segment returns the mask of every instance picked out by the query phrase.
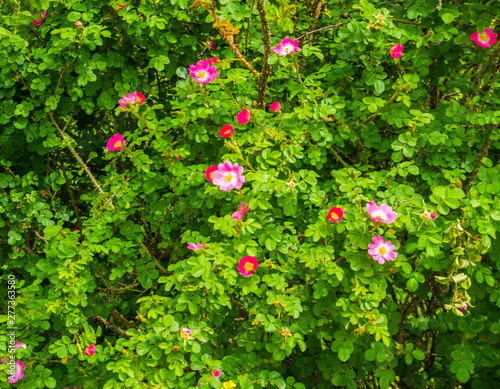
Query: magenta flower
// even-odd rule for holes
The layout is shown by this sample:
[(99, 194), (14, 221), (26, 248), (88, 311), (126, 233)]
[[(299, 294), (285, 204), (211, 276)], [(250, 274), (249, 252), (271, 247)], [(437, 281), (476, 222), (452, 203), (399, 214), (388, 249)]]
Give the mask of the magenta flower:
[[(14, 373), (12, 376), (10, 373), (10, 367), (7, 368), (8, 373), (9, 371), (10, 378), (8, 382), (12, 384), (13, 383), (15, 383), (21, 379), (24, 375), (24, 368), (25, 366), (23, 362), (19, 360), (16, 360), (14, 364)], [(6, 364), (5, 359), (1, 359), (2, 363)], [(7, 359), (11, 359), (8, 356)]]
[(174, 344), (173, 349), (174, 351), (178, 351), (179, 350), (179, 346), (175, 345)]
[(272, 112), (276, 112), (281, 110), (281, 106), (279, 102), (275, 102), (271, 104), (270, 107), (272, 111)]
[(430, 219), (435, 219), (437, 216), (434, 214), (430, 214)]
[(463, 307), (461, 308), (457, 308), (460, 309), (458, 310), (462, 312), (466, 310), (467, 310), (468, 307), (466, 303), (464, 302), (463, 301)]
[(207, 59), (203, 61), (198, 61), (196, 65), (190, 65), (189, 71), (194, 80), (199, 83), (208, 83), (217, 78), (218, 77), (216, 67), (212, 65), (212, 61), (215, 57), (216, 62), (216, 56), (211, 59)]
[(258, 263), (255, 256), (246, 256), (242, 258), (241, 258), (240, 262), (237, 268), (241, 275), (248, 277), (252, 275), (252, 272), (258, 268)]
[(211, 58), (211, 63), (215, 65), (217, 62), (217, 57), (215, 56)]
[(389, 241), (384, 242), (382, 236), (374, 237), (373, 236), (372, 240), (375, 244), (368, 244), (369, 249), (368, 250), (368, 254), (372, 256), (374, 260), (382, 264), (386, 261), (394, 260), (397, 256), (397, 254), (394, 250), (395, 246)]
[(245, 203), (243, 201), (240, 206), (240, 209), (232, 214), (232, 220), (239, 220), (245, 216), (249, 209), (249, 205), (245, 207)]
[(276, 53), (280, 56), (285, 56), (294, 52), (300, 50), (298, 43), (298, 39), (290, 40), (289, 36), (287, 36), (282, 40), (281, 40), (279, 45), (278, 46), (273, 48), (273, 51)]
[(219, 133), (221, 137), (225, 137), (226, 138), (230, 137), (233, 133), (233, 126), (226, 124), (221, 129)]
[(403, 47), (400, 42), (398, 44), (392, 47), (390, 51), (390, 55), (394, 58), (398, 59), (401, 58), (403, 49)]
[(213, 183), (218, 186), (220, 190), (228, 191), (234, 188), (239, 190), (242, 186), (243, 182), (247, 179), (243, 176), (242, 176), (244, 168), (236, 163), (233, 165), (229, 160), (224, 163), (220, 163), (218, 166), (218, 170), (213, 173), (214, 174)]
[[(40, 26), (44, 19), (46, 15), (47, 10), (44, 10), (43, 13), (40, 14), (40, 18), (38, 19), (34, 19), (33, 21), (33, 25), (36, 26)], [(33, 14), (30, 15), (33, 16)]]
[(182, 328), (183, 333), (187, 334), (189, 335), (193, 333), (193, 331), (187, 328)]
[(332, 207), (329, 211), (327, 215), (327, 216), (332, 222), (336, 222), (340, 221), (343, 217), (344, 211), (340, 208), (336, 207)]
[(221, 372), (221, 370), (219, 369), (215, 369), (214, 376), (216, 378), (220, 378)]
[(205, 172), (205, 175), (208, 181), (213, 182), (214, 176), (214, 172), (218, 170), (218, 166), (217, 165), (213, 165), (209, 167), (208, 167)]
[(187, 247), (187, 248), (191, 250), (196, 251), (200, 249), (204, 248), (204, 245), (199, 243), (193, 244), (195, 243), (189, 243)]
[(90, 356), (90, 357), (93, 356), (96, 347), (95, 344), (92, 344), (87, 347), (86, 348), (84, 354)]
[(237, 118), (238, 124), (243, 124), (247, 123), (250, 119), (250, 113), (247, 109), (243, 109), (240, 113), (237, 114)]
[(397, 212), (393, 211), (391, 207), (385, 204), (381, 204), (379, 207), (374, 201), (371, 201), (366, 207), (368, 213), (372, 220), (376, 222), (380, 222), (389, 224), (394, 222), (397, 216)]
[[(136, 92), (125, 95), (122, 99), (119, 100), (119, 105), (123, 108), (128, 108), (132, 105), (138, 105), (142, 104), (145, 100), (145, 97), (139, 92)], [(128, 110), (123, 112), (128, 113)]]
[(216, 50), (216, 42), (212, 41), (209, 41), (208, 44), (211, 50)]
[(481, 34), (477, 31), (472, 34), (471, 33), (470, 39), (479, 46), (485, 49), (491, 47), (497, 40), (496, 38), (498, 34), (493, 32), (491, 29), (485, 28), (483, 33), (481, 33)]
[(124, 139), (122, 134), (116, 134), (108, 140), (107, 146), (107, 150), (110, 151), (118, 150), (122, 150), (123, 146), (126, 141)]
[(426, 210), (425, 210), (423, 214), (421, 215), (423, 219), (431, 219), (431, 220), (436, 218), (436, 215), (431, 213)]
[(83, 26), (82, 22), (78, 21), (75, 21), (75, 25), (78, 26)]

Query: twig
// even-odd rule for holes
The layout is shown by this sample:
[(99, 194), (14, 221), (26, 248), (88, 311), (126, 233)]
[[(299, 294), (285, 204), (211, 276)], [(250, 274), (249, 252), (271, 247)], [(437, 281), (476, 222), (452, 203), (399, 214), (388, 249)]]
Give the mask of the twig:
[(94, 314), (95, 319), (96, 318), (108, 328), (109, 328), (118, 333), (124, 337), (128, 339), (130, 339), (130, 336), (126, 334), (126, 331), (116, 326), (115, 324), (111, 323), (107, 320), (100, 316), (96, 314)]
[[(100, 194), (104, 194), (103, 190), (97, 181), (92, 174), (90, 170), (73, 147), (68, 143), (67, 147), (68, 147), (73, 155), (77, 161), (83, 168), (86, 173)], [(61, 137), (65, 140), (70, 139), (64, 132), (68, 126), (71, 121), (71, 115), (68, 120), (63, 130), (59, 126), (56, 122), (51, 111), (48, 114), (50, 119), (52, 123), (59, 133)], [(114, 206), (110, 200), (110, 206), (114, 211)]]
[(310, 31), (302, 35), (298, 38), (299, 42), (304, 38), (304, 37), (317, 32), (325, 30), (330, 30), (341, 26), (345, 23), (341, 22), (334, 25), (327, 26), (322, 28)]
[(454, 96), (455, 95), (460, 93), (464, 93), (460, 91), (458, 91), (448, 94), (443, 95), (442, 99), (442, 103), (444, 101), (446, 97)]
[(347, 163), (344, 162), (336, 151), (332, 146), (330, 149), (330, 150), (335, 156), (344, 167), (348, 167)]
[(269, 26), (266, 20), (266, 16), (264, 4), (264, 0), (257, 0), (257, 7), (261, 21), (263, 36), (264, 51), (263, 66), (259, 84), (259, 89), (257, 103), (257, 107), (265, 111), (265, 100), (267, 84), (269, 75), (271, 71), (271, 67), (268, 61), (272, 53), (271, 46), (271, 35)]

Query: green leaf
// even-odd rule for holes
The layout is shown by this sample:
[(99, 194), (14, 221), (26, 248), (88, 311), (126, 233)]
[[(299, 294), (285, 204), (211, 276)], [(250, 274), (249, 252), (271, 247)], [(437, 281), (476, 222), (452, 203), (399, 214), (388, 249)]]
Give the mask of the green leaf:
[(383, 81), (379, 80), (378, 80), (374, 83), (375, 91), (378, 95), (379, 95), (383, 93), (385, 89), (385, 85)]
[(412, 278), (407, 281), (407, 289), (411, 292), (415, 292), (418, 288), (419, 284), (417, 280), (414, 278)]
[(425, 359), (425, 355), (423, 351), (416, 349), (417, 350), (413, 350), (412, 353), (413, 357), (418, 360), (421, 361)]
[(142, 342), (138, 344), (136, 350), (138, 355), (143, 355), (150, 351), (151, 347), (150, 343)]
[(468, 382), (470, 378), (470, 375), (468, 371), (464, 369), (459, 369), (456, 374), (457, 379), (461, 382), (464, 383)]
[(451, 13), (446, 13), (442, 15), (442, 17), (443, 21), (447, 24), (451, 23), (455, 18)]

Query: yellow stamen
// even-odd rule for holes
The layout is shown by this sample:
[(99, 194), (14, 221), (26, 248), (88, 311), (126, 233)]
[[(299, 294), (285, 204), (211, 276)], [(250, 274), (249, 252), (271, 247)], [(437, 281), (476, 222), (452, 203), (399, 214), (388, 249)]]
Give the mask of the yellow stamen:
[(200, 79), (203, 79), (205, 76), (205, 72), (203, 71), (201, 71), (199, 72), (197, 77)]
[(385, 15), (381, 14), (378, 14), (377, 17), (378, 20), (383, 21), (385, 19)]
[(115, 148), (120, 148), (122, 145), (121, 141), (116, 141), (114, 145)]
[(228, 182), (232, 180), (232, 176), (233, 175), (229, 174), (225, 176), (225, 180)]
[(224, 131), (225, 136), (226, 135), (229, 135), (230, 133), (230, 129), (229, 131), (228, 129)]
[(254, 270), (254, 266), (251, 262), (247, 262), (246, 264), (245, 262), (244, 269), (246, 272), (250, 272)]
[(338, 219), (339, 217), (339, 215), (333, 211), (330, 212), (330, 217), (334, 219)]
[(214, 173), (212, 170), (210, 173), (210, 177), (213, 181), (214, 177)]
[(289, 48), (287, 46), (285, 49), (286, 54), (287, 53), (289, 52)]
[(481, 34), (479, 34), (479, 39), (483, 42), (487, 42), (489, 40), (489, 36), (487, 34), (483, 33)]
[(379, 253), (383, 255), (383, 253), (384, 255), (387, 251), (385, 247), (381, 247), (380, 249), (379, 247)]

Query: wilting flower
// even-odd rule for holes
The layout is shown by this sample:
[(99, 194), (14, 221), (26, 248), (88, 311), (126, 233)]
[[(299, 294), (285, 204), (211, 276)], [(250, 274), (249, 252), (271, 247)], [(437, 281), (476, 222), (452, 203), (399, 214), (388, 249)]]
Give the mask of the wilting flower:
[(233, 133), (233, 126), (226, 124), (221, 129), (219, 133), (221, 137), (225, 137), (226, 138), (230, 137)]
[(217, 165), (213, 165), (209, 167), (208, 167), (205, 172), (205, 175), (208, 181), (213, 182), (214, 176), (214, 172), (218, 170), (218, 166)]
[(237, 268), (241, 275), (248, 277), (252, 275), (252, 272), (258, 268), (258, 263), (255, 256), (246, 256), (242, 258), (241, 258), (240, 262)]
[(394, 58), (398, 59), (401, 58), (403, 49), (403, 47), (400, 42), (398, 44), (392, 47), (390, 51), (390, 55)]
[(481, 33), (481, 34), (477, 31), (470, 35), (472, 36), (469, 38), (479, 46), (486, 49), (486, 48), (490, 47), (495, 43), (497, 39), (496, 38), (498, 34), (493, 32), (491, 29), (485, 28), (483, 33)]
[(243, 109), (240, 113), (237, 114), (237, 120), (239, 124), (243, 124), (247, 123), (250, 119), (250, 113), (247, 109)]
[(248, 212), (249, 208), (249, 206), (246, 206), (245, 208), (245, 204), (243, 201), (240, 206), (240, 209), (232, 214), (232, 220), (238, 220), (244, 217), (247, 212)]
[(375, 201), (371, 201), (366, 207), (368, 213), (372, 220), (376, 222), (380, 222), (389, 224), (394, 222), (397, 216), (397, 212), (393, 211), (391, 207), (386, 205), (387, 204), (382, 204), (378, 207)]
[(220, 163), (218, 166), (218, 170), (213, 173), (214, 177), (212, 182), (220, 188), (221, 190), (228, 191), (234, 188), (239, 189), (241, 188), (243, 183), (246, 179), (244, 176), (242, 176), (244, 168), (236, 163), (233, 165), (229, 160), (224, 163)]
[[(136, 92), (125, 95), (122, 99), (119, 100), (119, 105), (123, 108), (128, 108), (130, 104), (131, 105), (138, 105), (142, 104), (145, 100), (145, 97), (139, 92)], [(125, 111), (123, 112), (127, 112), (129, 111)]]
[(271, 104), (270, 107), (272, 111), (272, 112), (276, 112), (281, 110), (281, 106), (279, 102), (275, 102)]
[(93, 356), (96, 347), (95, 344), (92, 344), (87, 347), (86, 348), (84, 354), (89, 356)]
[(75, 25), (78, 26), (83, 26), (82, 22), (78, 21), (75, 21)]
[(397, 256), (397, 254), (394, 250), (395, 246), (389, 241), (384, 242), (382, 236), (374, 237), (373, 236), (372, 240), (375, 244), (368, 244), (369, 249), (368, 250), (368, 254), (372, 256), (374, 260), (382, 264), (386, 261), (394, 260)]
[[(125, 6), (127, 5), (122, 5), (118, 4), (118, 1), (120, 0), (117, 0), (116, 3), (116, 4), (119, 8), (120, 9), (127, 7)], [(120, 12), (118, 11), (120, 10), (115, 10), (116, 13)]]
[(198, 61), (196, 65), (190, 65), (189, 71), (194, 80), (199, 83), (208, 83), (217, 78), (218, 77), (216, 67), (212, 65), (214, 58), (216, 62), (216, 57), (214, 57), (211, 59), (207, 59), (203, 61)]
[(216, 42), (212, 41), (209, 41), (208, 43), (208, 47), (209, 46), (211, 50), (216, 50)]
[(336, 222), (340, 221), (343, 217), (344, 211), (340, 208), (336, 207), (332, 207), (329, 211), (327, 215), (327, 216), (332, 222)]
[(466, 310), (467, 310), (468, 307), (466, 303), (464, 302), (463, 301), (463, 307), (461, 308), (457, 308), (460, 309), (458, 310), (462, 312)]
[(191, 250), (196, 251), (200, 249), (204, 248), (204, 245), (199, 243), (193, 244), (195, 243), (189, 243), (187, 247), (187, 248)]
[(118, 150), (122, 150), (123, 146), (126, 141), (124, 141), (123, 135), (119, 134), (116, 134), (108, 140), (107, 146), (107, 150), (110, 151)]
[(427, 211), (424, 211), (423, 215), (422, 213), (422, 218), (427, 219), (431, 219), (431, 220), (436, 218), (436, 215), (431, 213)]
[(282, 40), (281, 40), (279, 45), (278, 46), (273, 48), (273, 51), (276, 53), (280, 56), (285, 56), (294, 52), (300, 50), (298, 43), (298, 39), (290, 40), (289, 36), (287, 36)]
[[(40, 19), (37, 19), (33, 20), (33, 25), (36, 26), (40, 26), (44, 19), (46, 15), (47, 10), (44, 10), (43, 13), (40, 14)], [(30, 15), (33, 16), (33, 14)]]
[(179, 350), (179, 346), (175, 345), (174, 344), (173, 349), (174, 351), (178, 351)]

